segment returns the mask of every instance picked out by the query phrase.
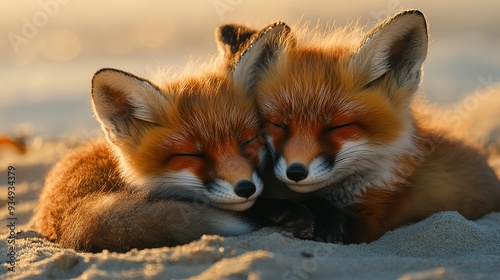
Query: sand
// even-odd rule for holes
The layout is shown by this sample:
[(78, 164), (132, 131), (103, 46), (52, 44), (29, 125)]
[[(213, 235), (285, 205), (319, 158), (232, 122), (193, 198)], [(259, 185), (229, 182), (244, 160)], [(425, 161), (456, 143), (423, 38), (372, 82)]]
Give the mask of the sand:
[[(78, 144), (87, 136), (95, 133), (62, 137), (50, 141), (31, 136), (28, 140), (28, 153), (19, 154), (6, 148), (0, 149), (0, 216), (3, 222), (0, 231), (0, 278), (17, 279), (66, 279), (70, 278), (93, 279), (320, 279), (500, 279), (500, 213), (491, 213), (476, 221), (469, 221), (456, 212), (446, 212), (438, 213), (416, 224), (400, 228), (386, 234), (378, 240), (369, 244), (349, 245), (329, 244), (295, 239), (277, 229), (266, 228), (248, 235), (236, 237), (204, 236), (199, 240), (182, 246), (131, 251), (123, 254), (104, 252), (96, 254), (82, 253), (63, 248), (46, 240), (31, 228), (30, 219), (43, 183), (44, 175), (52, 164), (68, 149)], [(15, 166), (16, 181), (15, 198), (16, 202), (15, 215), (15, 263), (9, 263), (10, 232), (7, 218), (11, 217), (7, 210), (7, 166)], [(500, 157), (496, 156), (490, 162), (500, 172)]]
[(265, 229), (246, 236), (227, 238), (216, 236), (204, 236), (199, 240), (183, 246), (133, 251), (123, 254), (104, 252), (99, 254), (77, 253), (72, 250), (63, 249), (28, 233), (20, 233), (18, 258), (20, 259), (16, 271), (8, 274), (16, 279), (61, 278), (80, 277), (84, 279), (125, 278), (180, 279), (192, 277), (196, 279), (398, 279), (500, 279), (500, 213), (490, 214), (475, 222), (466, 220), (456, 212), (444, 212), (435, 215), (417, 224), (396, 230), (387, 234), (379, 240), (370, 244), (352, 245), (337, 245), (292, 239), (269, 229)]

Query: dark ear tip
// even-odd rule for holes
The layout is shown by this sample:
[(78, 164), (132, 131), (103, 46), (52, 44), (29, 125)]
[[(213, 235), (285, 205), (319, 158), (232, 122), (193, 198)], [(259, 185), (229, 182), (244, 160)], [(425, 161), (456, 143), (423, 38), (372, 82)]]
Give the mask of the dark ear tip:
[(420, 10), (414, 9), (409, 9), (411, 10), (407, 10), (400, 13), (403, 14), (413, 14), (418, 15), (424, 17), (423, 11), (422, 13)]
[(403, 11), (393, 17), (396, 18), (401, 16), (412, 15), (416, 15), (420, 17), (426, 22), (426, 19), (424, 14), (420, 10), (414, 9), (412, 10), (407, 10)]
[(405, 16), (411, 15), (415, 15), (421, 18), (423, 22), (423, 24), (427, 33), (427, 21), (425, 16), (424, 13), (419, 10), (415, 9), (409, 9), (411, 10), (406, 10), (399, 13), (392, 17), (390, 20), (398, 18)]
[(117, 69), (111, 68), (103, 68), (99, 69), (98, 71), (96, 71), (95, 75), (100, 73), (103, 72), (109, 71), (122, 72), (122, 71)]
[(236, 24), (225, 24), (223, 25), (222, 25), (217, 28), (222, 35), (226, 35), (230, 34), (235, 33), (238, 27)]
[(102, 68), (95, 72), (95, 74), (93, 76), (92, 80), (93, 80), (98, 76), (106, 72), (114, 72), (118, 73), (127, 74), (126, 72), (116, 69), (112, 68)]
[(104, 73), (110, 71), (115, 71), (115, 69), (109, 68), (102, 68), (97, 71), (96, 71), (92, 77), (91, 82), (91, 94), (92, 98), (94, 97), (94, 93), (96, 85), (98, 82), (99, 77)]
[(92, 78), (91, 83), (91, 90), (93, 90), (97, 79), (104, 73), (109, 72), (113, 72), (124, 73), (123, 71), (112, 68), (102, 68), (95, 72), (95, 73)]
[(236, 26), (233, 24), (227, 24), (217, 27), (216, 31), (216, 35), (219, 40), (226, 44), (231, 41), (231, 39), (234, 35), (236, 32)]
[(216, 35), (219, 40), (227, 44), (231, 44), (232, 42), (236, 42), (243, 41), (247, 39), (258, 31), (247, 26), (238, 24), (225, 24), (216, 28)]

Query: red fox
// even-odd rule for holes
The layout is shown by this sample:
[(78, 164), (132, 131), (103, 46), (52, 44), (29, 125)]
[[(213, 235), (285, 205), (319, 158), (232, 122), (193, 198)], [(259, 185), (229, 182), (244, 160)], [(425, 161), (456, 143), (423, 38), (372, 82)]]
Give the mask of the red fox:
[(95, 113), (108, 139), (93, 142), (69, 152), (48, 174), (37, 211), (37, 221), (42, 234), (64, 246), (86, 251), (99, 251), (105, 249), (116, 251), (126, 251), (132, 248), (139, 248), (178, 245), (194, 240), (206, 234), (236, 235), (251, 232), (252, 225), (231, 212), (214, 208), (241, 211), (250, 208), (262, 190), (262, 183), (255, 169), (258, 165), (262, 142), (259, 136), (260, 125), (251, 99), (231, 87), (231, 81), (222, 74), (214, 73), (158, 85), (124, 72), (111, 69), (102, 69), (96, 73), (92, 80), (92, 100)]
[[(408, 9), (382, 22), (366, 35), (362, 35), (360, 29), (352, 26), (335, 30), (326, 36), (309, 31), (282, 33), (266, 40), (272, 43), (264, 44), (258, 37), (242, 55), (234, 70), (240, 86), (255, 94), (269, 149), (273, 159), (275, 176), (296, 193), (313, 194), (327, 199), (344, 210), (348, 218), (345, 243), (372, 242), (388, 231), (409, 223), (417, 222), (439, 211), (454, 210), (469, 219), (476, 219), (489, 212), (500, 211), (500, 183), (481, 152), (466, 140), (435, 124), (414, 96), (421, 82), (422, 66), (427, 54), (428, 36), (426, 19), (420, 11)], [(274, 187), (266, 184), (266, 189)]]

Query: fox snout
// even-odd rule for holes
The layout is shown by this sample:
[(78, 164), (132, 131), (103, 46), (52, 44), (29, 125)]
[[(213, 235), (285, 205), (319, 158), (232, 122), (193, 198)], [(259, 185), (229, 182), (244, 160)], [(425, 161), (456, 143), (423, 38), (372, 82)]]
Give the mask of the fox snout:
[(230, 184), (233, 185), (235, 194), (240, 197), (247, 198), (254, 194), (257, 188), (256, 189), (255, 183), (252, 178), (255, 171), (255, 169), (247, 159), (243, 157), (228, 153), (229, 154), (220, 155), (220, 160), (216, 164), (216, 170), (217, 177), (226, 181)]
[(240, 197), (247, 198), (251, 197), (256, 191), (257, 189), (254, 183), (248, 180), (242, 180), (238, 182), (235, 187), (235, 191), (236, 195)]
[(310, 164), (322, 153), (319, 145), (312, 135), (313, 133), (307, 131), (302, 133), (298, 133), (293, 137), (284, 145), (283, 154), (286, 168), (282, 169), (286, 178), (297, 183), (307, 178), (310, 173)]
[(274, 166), (274, 172), (277, 178), (288, 185), (289, 188), (296, 192), (305, 193), (315, 191), (325, 186), (328, 180), (334, 176), (334, 162), (330, 157), (319, 155), (311, 161), (291, 160), (286, 160), (284, 156), (279, 156)]
[(286, 174), (287, 178), (293, 181), (298, 182), (302, 180), (306, 179), (309, 173), (308, 168), (301, 163), (291, 163), (286, 170)]
[(210, 200), (218, 207), (235, 211), (243, 211), (251, 207), (257, 198), (261, 193), (263, 189), (263, 183), (255, 167), (244, 157), (237, 154), (237, 152), (230, 149), (226, 149), (217, 155), (218, 160), (214, 163), (215, 167), (212, 180), (207, 184), (207, 194)]

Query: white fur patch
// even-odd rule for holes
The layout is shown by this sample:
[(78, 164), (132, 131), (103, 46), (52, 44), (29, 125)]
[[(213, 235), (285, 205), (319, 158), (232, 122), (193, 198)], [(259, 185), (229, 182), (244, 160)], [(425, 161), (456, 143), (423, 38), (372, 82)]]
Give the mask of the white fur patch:
[(263, 183), (255, 171), (252, 175), (252, 180), (256, 188), (255, 193), (248, 198), (238, 196), (235, 192), (235, 187), (226, 181), (218, 179), (211, 183), (207, 187), (208, 190), (206, 194), (209, 199), (214, 203), (214, 205), (220, 208), (236, 211), (242, 211), (246, 210), (252, 206), (256, 199), (261, 193), (263, 189)]
[[(255, 171), (252, 174), (252, 181), (256, 188), (255, 193), (248, 198), (238, 196), (235, 192), (235, 187), (226, 181), (218, 179), (205, 186), (194, 173), (188, 171), (183, 171), (179, 172), (169, 172), (161, 176), (156, 177), (142, 178), (136, 176), (136, 178), (127, 178), (134, 182), (132, 186), (139, 190), (145, 191), (151, 194), (155, 197), (161, 198), (184, 199), (197, 202), (210, 204), (219, 208), (235, 211), (242, 211), (246, 210), (252, 206), (256, 199), (261, 193), (263, 189), (263, 182)], [(131, 174), (130, 171), (124, 174)]]

